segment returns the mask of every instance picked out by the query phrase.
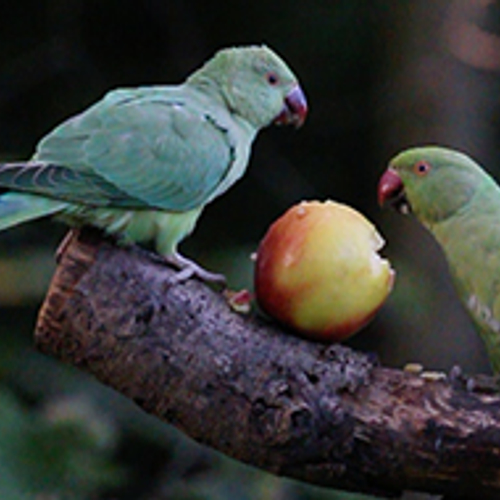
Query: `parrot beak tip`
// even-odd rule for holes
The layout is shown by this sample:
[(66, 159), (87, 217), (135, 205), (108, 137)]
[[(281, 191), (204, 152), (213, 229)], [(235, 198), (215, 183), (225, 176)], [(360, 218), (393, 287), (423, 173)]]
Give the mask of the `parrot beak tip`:
[(308, 107), (306, 98), (300, 86), (296, 85), (292, 89), (285, 97), (283, 107), (280, 113), (276, 118), (274, 122), (277, 124), (286, 124), (284, 125), (292, 124), (297, 128), (302, 126), (306, 118), (308, 111)]
[(394, 168), (389, 167), (384, 173), (380, 179), (378, 186), (378, 204), (382, 207), (389, 203), (400, 212), (407, 215), (410, 211), (410, 206), (406, 198), (404, 191), (404, 186), (400, 176)]

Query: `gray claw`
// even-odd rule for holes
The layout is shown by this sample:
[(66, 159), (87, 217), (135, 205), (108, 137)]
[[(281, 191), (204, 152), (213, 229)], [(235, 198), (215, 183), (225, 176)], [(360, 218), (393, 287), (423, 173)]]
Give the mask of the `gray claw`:
[(225, 276), (221, 274), (208, 271), (193, 261), (176, 252), (176, 253), (164, 257), (165, 261), (170, 265), (178, 269), (178, 272), (169, 280), (172, 285), (182, 283), (194, 277), (199, 279), (204, 282), (219, 285), (224, 288), (226, 287), (227, 283)]

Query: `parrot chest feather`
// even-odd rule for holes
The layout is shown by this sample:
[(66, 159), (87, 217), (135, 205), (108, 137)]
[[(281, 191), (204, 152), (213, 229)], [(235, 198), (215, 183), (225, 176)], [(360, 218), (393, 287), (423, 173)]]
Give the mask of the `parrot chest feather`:
[[(497, 319), (498, 315), (498, 311), (493, 310), (489, 307), (480, 301), (476, 295), (470, 295), (465, 302), (465, 306), (476, 324), (477, 330), (482, 339), (486, 348), (491, 365), (495, 373), (500, 373), (500, 321)], [(497, 305), (498, 300), (495, 300), (495, 305)]]
[(476, 295), (470, 295), (465, 303), (467, 308), (472, 316), (480, 323), (482, 323), (496, 333), (500, 333), (500, 321), (496, 319), (490, 307), (482, 303)]
[(457, 292), (462, 302), (476, 325), (487, 350), (489, 358), (495, 372), (500, 372), (500, 267), (498, 263), (498, 249), (500, 249), (500, 219), (496, 214), (496, 210), (480, 211), (473, 209), (462, 215), (446, 222), (433, 226), (431, 230), (444, 251)]

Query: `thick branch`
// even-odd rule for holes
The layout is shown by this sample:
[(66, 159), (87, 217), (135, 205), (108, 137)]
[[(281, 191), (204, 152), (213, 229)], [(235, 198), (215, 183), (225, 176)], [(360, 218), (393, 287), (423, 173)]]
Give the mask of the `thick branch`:
[(222, 296), (195, 280), (169, 287), (168, 280), (173, 271), (138, 249), (119, 248), (86, 230), (70, 242), (60, 262), (37, 322), (36, 345), (43, 351), (86, 370), (99, 379), (134, 400), (141, 408), (180, 428), (191, 437), (240, 460), (266, 470), (316, 484), (383, 495), (396, 495), (405, 489), (498, 498), (500, 490), (500, 397), (453, 388), (447, 380), (434, 381), (396, 370), (378, 367), (366, 356), (339, 345), (326, 346), (301, 340), (272, 326), (255, 316), (241, 316), (231, 310)]

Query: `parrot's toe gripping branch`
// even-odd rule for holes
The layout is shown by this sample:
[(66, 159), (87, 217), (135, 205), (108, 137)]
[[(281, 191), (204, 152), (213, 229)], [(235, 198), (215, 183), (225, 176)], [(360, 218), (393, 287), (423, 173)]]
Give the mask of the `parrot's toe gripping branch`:
[(171, 285), (182, 283), (193, 277), (197, 278), (205, 282), (215, 284), (225, 288), (227, 284), (226, 279), (224, 275), (208, 271), (193, 261), (176, 252), (170, 255), (164, 257), (166, 263), (178, 269), (178, 271), (170, 280)]

